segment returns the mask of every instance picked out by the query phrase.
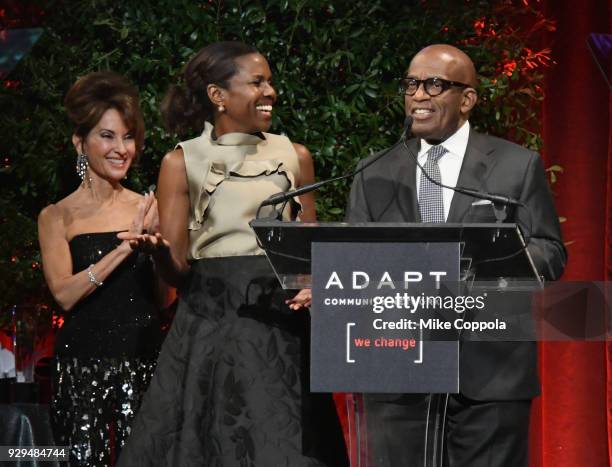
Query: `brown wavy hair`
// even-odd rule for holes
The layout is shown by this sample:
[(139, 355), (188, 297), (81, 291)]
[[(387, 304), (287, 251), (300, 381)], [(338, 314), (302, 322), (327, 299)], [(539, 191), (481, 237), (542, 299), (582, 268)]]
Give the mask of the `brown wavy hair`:
[(136, 153), (140, 154), (143, 148), (145, 131), (143, 115), (139, 103), (138, 90), (124, 76), (111, 71), (100, 71), (90, 73), (78, 79), (69, 90), (65, 97), (64, 104), (69, 118), (74, 126), (74, 134), (80, 137), (85, 138), (107, 110), (112, 108), (118, 111), (122, 117), (125, 125), (133, 135), (136, 145)]

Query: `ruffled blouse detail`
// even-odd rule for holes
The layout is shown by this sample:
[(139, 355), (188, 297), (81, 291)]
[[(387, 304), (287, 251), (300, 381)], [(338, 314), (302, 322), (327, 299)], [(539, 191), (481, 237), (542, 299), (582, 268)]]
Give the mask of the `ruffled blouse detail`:
[[(246, 254), (257, 254), (261, 253), (248, 222), (254, 218), (260, 203), (269, 196), (278, 192), (295, 188), (299, 169), (298, 156), (289, 139), (283, 136), (266, 133), (251, 134), (229, 133), (213, 139), (214, 127), (207, 122), (203, 133), (200, 137), (177, 144), (184, 152), (191, 206), (188, 227), (190, 231), (190, 259)], [(289, 209), (282, 217), (289, 219)]]
[(292, 188), (296, 187), (294, 175), (285, 166), (282, 161), (275, 160), (253, 161), (244, 161), (230, 166), (224, 161), (216, 160), (209, 163), (207, 174), (202, 184), (202, 189), (194, 206), (192, 221), (189, 226), (189, 229), (196, 230), (200, 228), (205, 220), (207, 210), (212, 207), (214, 198), (213, 194), (222, 183), (232, 177), (236, 177), (253, 178), (278, 174), (284, 176), (287, 181), (287, 185)]

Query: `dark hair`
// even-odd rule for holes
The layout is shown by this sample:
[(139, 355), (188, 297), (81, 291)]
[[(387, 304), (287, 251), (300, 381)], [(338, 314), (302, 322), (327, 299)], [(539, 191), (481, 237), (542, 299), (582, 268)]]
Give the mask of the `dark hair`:
[(144, 142), (144, 122), (139, 103), (138, 91), (126, 78), (112, 71), (101, 71), (87, 74), (76, 81), (65, 96), (64, 104), (69, 118), (75, 126), (74, 133), (81, 138), (85, 138), (107, 110), (112, 108), (117, 110), (121, 115), (126, 126), (133, 134), (135, 140), (137, 153), (141, 152)]
[(212, 123), (214, 112), (213, 105), (208, 96), (207, 91), (208, 84), (215, 84), (224, 88), (228, 88), (229, 80), (237, 73), (238, 69), (235, 60), (242, 56), (259, 53), (256, 48), (238, 41), (227, 41), (210, 44), (199, 51), (186, 65), (182, 74), (181, 84), (170, 87), (161, 105), (161, 113), (164, 124), (168, 131), (182, 135), (192, 130), (201, 131), (206, 120)]

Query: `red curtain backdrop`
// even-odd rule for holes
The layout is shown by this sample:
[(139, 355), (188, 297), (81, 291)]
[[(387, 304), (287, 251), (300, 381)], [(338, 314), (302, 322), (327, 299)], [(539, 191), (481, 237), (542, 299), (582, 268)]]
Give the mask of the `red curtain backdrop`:
[[(590, 32), (610, 33), (612, 0), (559, 1), (547, 0), (544, 5), (547, 17), (556, 20), (557, 30), (553, 34), (553, 55), (556, 65), (549, 70), (545, 85), (546, 98), (543, 105), (544, 155), (547, 164), (560, 164), (565, 170), (553, 188), (559, 214), (568, 219), (563, 225), (564, 240), (568, 243), (569, 261), (564, 277), (564, 281), (612, 280), (612, 253), (611, 247), (612, 217), (612, 133), (610, 123), (612, 103), (609, 89), (585, 45)], [(590, 467), (609, 466), (612, 454), (612, 342), (593, 343), (542, 343), (540, 355), (542, 393), (534, 408), (531, 443), (531, 466), (536, 467)]]

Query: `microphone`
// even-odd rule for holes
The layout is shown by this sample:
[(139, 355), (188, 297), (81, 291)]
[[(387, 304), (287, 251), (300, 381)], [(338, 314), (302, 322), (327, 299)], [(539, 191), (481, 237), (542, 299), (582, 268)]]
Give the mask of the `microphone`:
[(280, 192), (269, 197), (260, 204), (259, 208), (267, 206), (280, 204), (286, 202), (294, 197), (314, 191), (325, 185), (355, 176), (366, 168), (374, 163), (383, 157), (400, 144), (405, 143), (406, 137), (410, 130), (411, 129), (413, 120), (411, 116), (407, 116), (404, 121), (404, 124), (400, 139), (392, 146), (380, 153), (368, 162), (352, 172), (340, 176), (306, 185), (296, 189), (285, 192)]
[[(499, 204), (517, 206), (525, 206), (522, 202), (513, 198), (502, 195), (495, 194), (484, 192), (477, 190), (464, 187), (448, 187), (440, 183), (440, 186), (453, 189), (457, 192), (473, 197), (485, 200), (489, 200), (495, 204)], [(431, 180), (428, 174), (425, 173), (426, 177)]]

